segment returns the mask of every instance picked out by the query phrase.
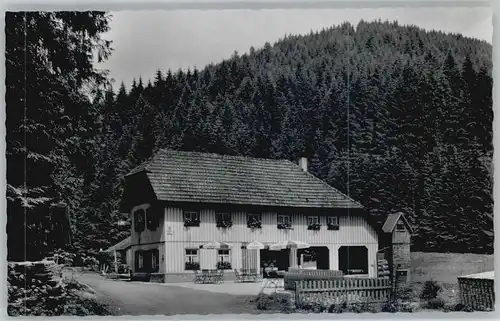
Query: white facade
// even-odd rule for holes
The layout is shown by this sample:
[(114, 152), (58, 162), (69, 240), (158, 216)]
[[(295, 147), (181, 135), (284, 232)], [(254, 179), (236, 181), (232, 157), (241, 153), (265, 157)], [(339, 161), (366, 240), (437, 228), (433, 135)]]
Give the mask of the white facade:
[[(277, 229), (277, 212), (271, 212), (253, 213), (261, 215), (262, 227), (253, 229), (247, 226), (247, 212), (230, 212), (232, 226), (227, 228), (217, 228), (216, 223), (216, 211), (212, 209), (203, 209), (199, 211), (200, 225), (196, 226), (184, 227), (183, 208), (166, 207), (157, 230), (151, 231), (146, 228), (141, 232), (136, 232), (134, 227), (135, 221), (133, 217), (134, 213), (137, 209), (150, 209), (149, 204), (143, 204), (133, 208), (131, 212), (132, 218), (132, 271), (136, 272), (135, 261), (136, 251), (157, 249), (159, 253), (159, 265), (157, 273), (173, 274), (193, 272), (185, 269), (185, 261), (198, 259), (203, 268), (214, 268), (217, 261), (229, 259), (232, 269), (239, 269), (243, 267), (243, 256), (245, 250), (242, 246), (255, 240), (268, 245), (283, 241), (290, 240), (306, 242), (312, 247), (320, 246), (329, 248), (329, 270), (339, 270), (339, 250), (341, 246), (365, 246), (368, 254), (368, 276), (376, 278), (376, 255), (378, 248), (378, 235), (371, 225), (362, 217), (346, 215), (338, 216), (338, 230), (327, 230), (327, 216), (316, 214), (310, 210), (304, 211), (298, 209), (291, 215), (292, 229)], [(200, 246), (211, 242), (222, 242), (230, 245), (230, 251), (220, 253), (213, 249), (200, 249)], [(319, 216), (320, 230), (308, 230), (308, 216)], [(256, 257), (259, 261), (260, 254), (257, 250)], [(197, 252), (198, 257), (193, 256)], [(185, 251), (191, 249), (196, 251)]]

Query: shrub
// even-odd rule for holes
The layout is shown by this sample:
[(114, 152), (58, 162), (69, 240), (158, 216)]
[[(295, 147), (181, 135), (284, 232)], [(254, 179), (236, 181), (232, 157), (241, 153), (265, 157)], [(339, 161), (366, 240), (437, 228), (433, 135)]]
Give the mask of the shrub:
[(263, 293), (261, 293), (257, 298), (257, 309), (262, 310), (266, 310), (269, 308), (272, 301), (272, 299), (270, 296)]
[(347, 310), (347, 303), (345, 302), (341, 302), (343, 303), (335, 303), (329, 306), (328, 311), (330, 313), (342, 313)]
[(445, 303), (443, 299), (441, 298), (432, 298), (427, 301), (427, 308), (432, 309), (442, 309), (445, 305)]
[(393, 313), (397, 312), (397, 310), (398, 310), (395, 302), (390, 301), (386, 303), (382, 306), (382, 312), (386, 312)]
[(358, 313), (369, 312), (370, 310), (370, 305), (366, 302), (358, 302), (351, 305), (350, 304), (349, 311), (351, 312)]
[(397, 298), (402, 301), (410, 301), (415, 299), (416, 297), (416, 296), (412, 288), (410, 287), (405, 287), (400, 289), (399, 289), (397, 293)]
[(437, 298), (438, 294), (442, 291), (442, 287), (437, 282), (433, 280), (430, 280), (425, 282), (422, 290), (420, 296), (420, 298), (424, 300), (428, 300)]
[(55, 264), (39, 264), (23, 266), (24, 265), (8, 264), (8, 314), (11, 316), (39, 316), (76, 315), (107, 315), (111, 314), (107, 307), (94, 299), (91, 294), (84, 291), (84, 287), (80, 284), (76, 278), (72, 277), (60, 279), (54, 271), (58, 270), (59, 266)]
[(230, 270), (231, 268), (231, 264), (232, 263), (224, 261), (226, 262), (217, 262), (217, 269), (224, 270)]
[(186, 262), (185, 265), (185, 270), (199, 270), (200, 268), (200, 264), (197, 262)]

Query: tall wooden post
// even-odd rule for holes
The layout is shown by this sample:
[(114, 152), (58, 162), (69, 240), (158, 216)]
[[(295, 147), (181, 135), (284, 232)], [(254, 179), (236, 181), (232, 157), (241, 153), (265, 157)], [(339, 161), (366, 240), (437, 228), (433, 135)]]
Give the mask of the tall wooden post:
[(390, 250), (389, 261), (390, 277), (392, 284), (393, 294), (392, 296), (394, 300), (398, 299), (401, 291), (405, 290), (411, 281), (411, 265), (410, 267), (411, 260), (410, 256), (411, 238), (412, 229), (409, 223), (406, 219), (403, 213), (396, 213), (388, 216), (382, 229), (388, 235)]

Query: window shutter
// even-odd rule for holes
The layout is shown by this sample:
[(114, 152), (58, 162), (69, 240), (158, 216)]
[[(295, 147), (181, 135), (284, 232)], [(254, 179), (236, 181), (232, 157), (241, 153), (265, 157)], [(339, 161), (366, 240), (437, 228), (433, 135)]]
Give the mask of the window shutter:
[(154, 272), (158, 272), (159, 268), (159, 251), (160, 250), (157, 249), (153, 250), (153, 255), (155, 263), (155, 267)]
[(135, 272), (138, 272), (139, 270), (139, 255), (140, 251), (135, 251), (134, 257), (135, 263)]

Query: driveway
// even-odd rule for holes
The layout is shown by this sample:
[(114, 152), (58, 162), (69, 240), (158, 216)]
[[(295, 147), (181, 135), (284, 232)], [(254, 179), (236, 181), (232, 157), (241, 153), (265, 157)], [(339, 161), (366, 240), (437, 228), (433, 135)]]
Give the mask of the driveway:
[(79, 281), (89, 286), (95, 291), (98, 298), (109, 304), (112, 309), (119, 315), (158, 315), (193, 314), (210, 314), (241, 313), (256, 314), (262, 312), (256, 309), (256, 304), (250, 301), (257, 299), (255, 295), (241, 295), (217, 293), (202, 290), (163, 284), (132, 282), (113, 280), (106, 279), (96, 274), (88, 273), (77, 274)]

